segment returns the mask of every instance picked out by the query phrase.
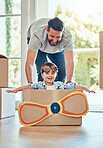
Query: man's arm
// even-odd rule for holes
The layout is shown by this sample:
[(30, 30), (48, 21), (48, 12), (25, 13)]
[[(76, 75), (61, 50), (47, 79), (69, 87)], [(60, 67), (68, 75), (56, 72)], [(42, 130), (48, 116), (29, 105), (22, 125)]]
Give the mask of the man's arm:
[(25, 66), (25, 70), (28, 83), (32, 83), (32, 70), (31, 66), (35, 65), (34, 64), (34, 61), (36, 56), (36, 52), (32, 51), (33, 50), (28, 49), (27, 58)]
[(70, 52), (65, 52), (65, 56), (66, 70), (66, 79), (67, 77), (66, 82), (66, 83), (70, 83), (72, 79), (74, 70), (74, 66), (73, 53), (72, 51), (68, 51)]

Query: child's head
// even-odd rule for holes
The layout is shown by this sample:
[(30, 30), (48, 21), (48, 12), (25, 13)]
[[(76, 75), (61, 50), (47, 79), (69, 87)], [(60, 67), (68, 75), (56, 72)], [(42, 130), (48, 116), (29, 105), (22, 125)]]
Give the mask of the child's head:
[(44, 63), (41, 67), (41, 75), (43, 78), (46, 84), (50, 84), (51, 82), (51, 85), (54, 81), (57, 75), (58, 69), (56, 65), (53, 63), (48, 62)]

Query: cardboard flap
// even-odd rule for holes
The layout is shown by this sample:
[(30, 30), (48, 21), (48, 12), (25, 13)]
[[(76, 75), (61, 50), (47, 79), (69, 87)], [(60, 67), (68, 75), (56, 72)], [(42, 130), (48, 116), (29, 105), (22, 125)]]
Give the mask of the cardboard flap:
[(0, 54), (0, 58), (8, 58), (5, 56)]

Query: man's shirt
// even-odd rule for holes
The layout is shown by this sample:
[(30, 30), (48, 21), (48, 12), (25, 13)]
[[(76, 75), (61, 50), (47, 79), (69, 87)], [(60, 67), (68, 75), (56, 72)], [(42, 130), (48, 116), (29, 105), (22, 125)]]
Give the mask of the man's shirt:
[(56, 53), (60, 52), (64, 50), (64, 52), (71, 51), (73, 51), (73, 41), (71, 32), (65, 27), (64, 26), (64, 31), (61, 41), (55, 46), (54, 47), (50, 45), (47, 38), (46, 29), (48, 25), (48, 21), (51, 20), (47, 18), (43, 18), (41, 19), (40, 19), (31, 24), (31, 25), (28, 30), (27, 37), (28, 38), (30, 38), (29, 45), (28, 43), (28, 48), (35, 52), (38, 52), (39, 49), (44, 52), (49, 53)]

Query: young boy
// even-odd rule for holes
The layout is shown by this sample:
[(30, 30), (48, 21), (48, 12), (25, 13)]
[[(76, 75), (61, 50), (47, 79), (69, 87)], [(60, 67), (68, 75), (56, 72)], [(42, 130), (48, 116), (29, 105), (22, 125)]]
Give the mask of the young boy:
[(54, 82), (57, 75), (58, 69), (56, 65), (52, 63), (48, 62), (47, 62), (43, 64), (41, 68), (41, 76), (42, 76), (44, 80), (43, 82), (41, 81), (38, 82), (30, 85), (27, 85), (19, 87), (13, 90), (7, 90), (8, 93), (17, 93), (19, 91), (23, 91), (25, 89), (37, 89), (42, 90), (46, 89), (49, 90), (53, 90), (62, 89), (60, 90), (67, 89), (77, 89), (84, 90), (90, 93), (95, 93), (95, 91), (92, 91), (87, 88), (83, 86), (78, 85), (75, 83), (74, 82), (67, 84), (64, 83), (59, 81)]

